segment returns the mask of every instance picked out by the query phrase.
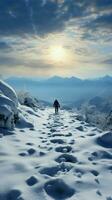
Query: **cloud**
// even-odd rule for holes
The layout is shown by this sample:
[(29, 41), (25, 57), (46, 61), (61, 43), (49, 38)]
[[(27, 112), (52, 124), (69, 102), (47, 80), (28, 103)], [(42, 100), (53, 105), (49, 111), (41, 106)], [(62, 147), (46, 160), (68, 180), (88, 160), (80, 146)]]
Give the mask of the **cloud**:
[(112, 26), (112, 13), (108, 13), (100, 16), (96, 16), (95, 19), (90, 20), (89, 22), (85, 24), (85, 27), (89, 30), (95, 31), (99, 29), (102, 30), (100, 29), (107, 31), (108, 33), (108, 30), (111, 34)]
[[(85, 23), (85, 27), (89, 29), (97, 28), (101, 28), (110, 29), (112, 25), (111, 26), (112, 13), (110, 14), (104, 14), (100, 15), (102, 10), (103, 12), (110, 10), (112, 5), (112, 1), (110, 0), (98, 0), (100, 1), (94, 0), (93, 1), (87, 0), (81, 0), (77, 1), (71, 0), (65, 0), (61, 1), (57, 0), (46, 0), (43, 4), (43, 0), (18, 0), (20, 1), (14, 0), (1, 0), (0, 3), (1, 12), (0, 15), (0, 34), (5, 35), (11, 35), (16, 34), (14, 35), (35, 34), (40, 35), (42, 36), (49, 33), (61, 31), (66, 27), (66, 22), (68, 22), (72, 19), (77, 19), (81, 20), (79, 23), (79, 27), (80, 25), (84, 19), (84, 17), (88, 17), (89, 23)], [(92, 14), (96, 14), (97, 12), (97, 18), (93, 20), (94, 19), (89, 18)]]
[[(88, 70), (90, 65), (91, 66), (95, 65), (96, 69), (103, 63), (110, 66), (111, 60), (108, 56), (112, 50), (109, 46), (112, 35), (112, 10), (112, 0), (76, 0), (23, 0), (0, 0), (0, 45), (0, 69), (3, 73), (5, 68), (7, 69), (6, 72), (7, 74), (9, 69), (13, 73), (18, 73), (16, 69), (21, 70), (22, 74), (24, 69), (27, 75), (27, 69), (31, 71), (35, 74), (35, 70), (43, 73), (44, 75), (45, 71), (52, 73), (56, 73), (56, 67), (50, 65), (45, 59), (45, 55), (49, 47), (54, 45), (61, 45), (65, 48), (70, 51), (74, 58), (74, 63), (69, 60), (69, 67), (68, 71), (72, 73), (74, 68), (77, 66), (82, 70), (85, 69), (81, 67), (83, 63), (88, 64)], [(63, 71), (65, 70), (66, 66), (63, 66)], [(58, 66), (57, 69), (59, 71)]]
[(112, 57), (110, 58), (105, 60), (104, 59), (102, 63), (106, 64), (111, 65), (111, 69), (112, 67)]
[(18, 59), (17, 55), (15, 58), (13, 55), (13, 57), (6, 55), (2, 56), (4, 55), (0, 55), (0, 62), (1, 68), (5, 66), (8, 66), (10, 68), (14, 68), (18, 66), (23, 66), (27, 68), (30, 68), (35, 69), (39, 68), (44, 70), (50, 68), (50, 63), (49, 65), (45, 64), (45, 62), (41, 60), (37, 59), (39, 60), (30, 59), (22, 58), (21, 60), (20, 56)]
[(11, 48), (11, 46), (5, 42), (4, 41), (0, 41), (0, 51), (9, 51)]

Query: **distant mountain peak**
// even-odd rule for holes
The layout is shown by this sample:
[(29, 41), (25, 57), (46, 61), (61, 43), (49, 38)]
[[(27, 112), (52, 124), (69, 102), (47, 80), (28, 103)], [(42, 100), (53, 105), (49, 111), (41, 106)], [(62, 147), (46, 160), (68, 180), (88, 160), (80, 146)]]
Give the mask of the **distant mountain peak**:
[(68, 77), (63, 77), (59, 76), (55, 75), (57, 76), (53, 76), (48, 79), (49, 80), (83, 80), (79, 78), (74, 76)]

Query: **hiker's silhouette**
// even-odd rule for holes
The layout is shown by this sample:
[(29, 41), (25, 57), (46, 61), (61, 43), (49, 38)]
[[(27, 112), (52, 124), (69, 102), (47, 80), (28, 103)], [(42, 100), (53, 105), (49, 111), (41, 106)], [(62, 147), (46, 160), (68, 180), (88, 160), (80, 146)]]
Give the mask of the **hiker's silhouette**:
[(55, 109), (55, 114), (57, 114), (59, 109), (60, 105), (57, 99), (56, 99), (53, 104), (53, 105)]

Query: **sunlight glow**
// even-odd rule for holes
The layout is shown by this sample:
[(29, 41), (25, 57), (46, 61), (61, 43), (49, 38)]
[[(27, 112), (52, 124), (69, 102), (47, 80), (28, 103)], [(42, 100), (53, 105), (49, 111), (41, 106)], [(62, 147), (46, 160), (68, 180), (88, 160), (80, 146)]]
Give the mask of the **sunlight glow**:
[(67, 52), (66, 54), (66, 49), (65, 49), (61, 46), (52, 46), (51, 48), (50, 46), (49, 52), (49, 56), (52, 61), (57, 62), (64, 62), (66, 60)]

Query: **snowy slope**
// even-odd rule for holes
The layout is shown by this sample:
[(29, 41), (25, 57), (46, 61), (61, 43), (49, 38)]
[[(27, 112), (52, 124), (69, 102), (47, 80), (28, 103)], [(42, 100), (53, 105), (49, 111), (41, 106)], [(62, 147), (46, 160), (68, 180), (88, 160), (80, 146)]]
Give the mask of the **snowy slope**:
[(45, 110), (39, 110), (35, 112), (31, 109), (23, 106), (21, 110), (21, 114), (26, 117), (29, 123), (33, 124), (33, 126), (21, 126), (22, 122), (12, 132), (5, 134), (1, 128), (0, 133), (0, 185), (0, 200), (63, 200), (67, 199), (72, 200), (112, 200), (112, 133), (102, 132), (86, 123), (77, 119), (77, 114), (69, 111), (63, 111), (61, 110), (59, 115), (54, 115), (54, 110), (50, 108), (45, 108)]

